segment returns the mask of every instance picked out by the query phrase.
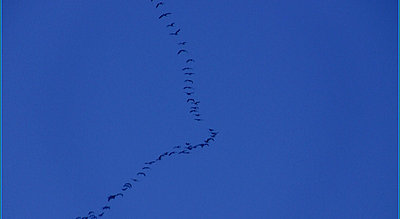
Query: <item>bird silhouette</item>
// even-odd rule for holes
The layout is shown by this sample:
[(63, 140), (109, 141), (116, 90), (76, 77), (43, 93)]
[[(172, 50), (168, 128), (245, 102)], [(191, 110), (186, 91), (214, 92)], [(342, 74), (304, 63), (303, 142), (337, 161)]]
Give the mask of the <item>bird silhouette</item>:
[(105, 206), (102, 208), (103, 210), (110, 209), (110, 206)]
[(132, 188), (132, 184), (130, 183), (126, 183), (125, 182), (124, 187)]
[(194, 68), (189, 67), (185, 67), (181, 69), (183, 70), (182, 71), (188, 70), (192, 70)]
[(187, 102), (193, 101), (194, 103), (195, 100), (191, 98), (186, 100), (188, 101)]
[(147, 175), (143, 172), (138, 172), (137, 175), (141, 175), (145, 176)]
[(203, 119), (199, 119), (197, 118), (193, 120), (199, 121), (203, 121)]
[(132, 181), (136, 182), (140, 181), (138, 179), (132, 178), (131, 179)]
[(168, 155), (168, 156), (172, 156), (170, 155), (177, 153), (174, 151), (172, 153), (171, 151)]
[(103, 212), (98, 215), (100, 217), (102, 217), (104, 214), (104, 212)]
[(194, 62), (194, 59), (188, 59), (187, 58), (186, 63), (193, 62)]
[(118, 194), (108, 196), (108, 201), (109, 201), (116, 198), (118, 196), (124, 197), (123, 196), (123, 194), (121, 193), (116, 193)]
[(192, 89), (192, 87), (188, 86), (186, 86), (182, 89)]
[(187, 79), (183, 82), (191, 82), (193, 84), (194, 83), (193, 80)]
[(168, 27), (174, 27), (175, 25), (174, 21), (173, 23), (171, 23), (165, 26)]
[(208, 138), (208, 139), (204, 141), (207, 143), (209, 143), (210, 140), (215, 141), (214, 138)]
[(168, 34), (170, 35), (178, 35), (178, 33), (179, 33), (181, 29), (179, 29), (173, 33)]
[(173, 149), (180, 148), (182, 147), (178, 145), (179, 146), (174, 146)]
[(142, 169), (144, 170), (145, 169), (150, 169), (150, 167), (143, 167)]
[(188, 75), (192, 75), (196, 73), (188, 72), (183, 74)]
[(173, 14), (171, 13), (167, 12), (169, 13), (165, 13), (159, 16), (159, 20), (160, 19), (164, 17), (168, 17), (166, 16)]
[(187, 50), (182, 49), (177, 52), (178, 55), (182, 53), (183, 52), (187, 53)]
[(159, 2), (158, 4), (157, 2), (156, 8), (157, 8), (162, 5), (164, 5), (164, 3), (163, 2)]
[(195, 93), (193, 92), (185, 92), (185, 94), (187, 94), (189, 96)]
[(179, 45), (186, 45), (188, 43), (184, 41), (185, 42), (181, 42), (177, 44)]
[(199, 112), (196, 110), (190, 110), (189, 112), (191, 113), (195, 112)]

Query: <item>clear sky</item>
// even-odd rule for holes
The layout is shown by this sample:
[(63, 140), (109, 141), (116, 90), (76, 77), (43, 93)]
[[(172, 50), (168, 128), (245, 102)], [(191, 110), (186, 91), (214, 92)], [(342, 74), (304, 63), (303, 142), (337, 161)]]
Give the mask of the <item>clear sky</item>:
[[(215, 128), (219, 133), (214, 144), (187, 155), (172, 156), (152, 165), (151, 170), (120, 197), (111, 201), (111, 208), (101, 218), (129, 219), (134, 218), (319, 218), (397, 218), (397, 1), (312, 0), (308, 1), (254, 0), (243, 1), (213, 0), (164, 0), (165, 4), (156, 9), (150, 0), (105, 0), (31, 1), (3, 1), (3, 216), (7, 219), (48, 218), (72, 218), (87, 215), (90, 210), (96, 211), (107, 203), (107, 196), (120, 192), (121, 187), (143, 167), (143, 163), (154, 159), (172, 147), (187, 142), (200, 143), (209, 135), (208, 128)], [(185, 78), (182, 69), (188, 56), (196, 60), (192, 64), (196, 98), (201, 101), (202, 122), (195, 121), (189, 113), (183, 88)], [(169, 16), (158, 19), (163, 12), (173, 12)], [(189, 42), (184, 47), (176, 44), (181, 40)], [(176, 27), (166, 28), (169, 22), (175, 22)], [(180, 28), (178, 36), (168, 34)], [(176, 55), (183, 47), (189, 52)]]

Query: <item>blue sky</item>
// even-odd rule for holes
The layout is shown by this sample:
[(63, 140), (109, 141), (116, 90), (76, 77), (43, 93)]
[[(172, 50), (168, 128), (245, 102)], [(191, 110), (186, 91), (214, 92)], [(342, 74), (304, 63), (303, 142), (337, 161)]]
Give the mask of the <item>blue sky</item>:
[[(119, 192), (123, 184), (136, 175), (145, 162), (153, 159), (177, 144), (200, 143), (209, 135), (208, 128), (216, 128), (219, 132), (215, 143), (191, 154), (165, 159), (153, 166), (146, 176), (122, 197), (112, 201), (111, 209), (101, 218), (397, 218), (397, 1), (392, 1), (222, 1), (164, 1), (165, 5), (155, 9), (155, 2), (118, 0), (112, 1), (39, 1), (3, 1), (3, 214), (4, 218), (74, 218), (105, 206), (107, 196)], [(203, 121), (197, 123), (189, 113), (183, 88), (185, 79), (181, 69), (187, 56), (197, 60), (193, 65), (196, 98), (200, 100)], [(178, 36), (170, 36), (166, 24), (174, 21), (181, 30)], [(180, 40), (187, 41), (188, 54), (177, 55)], [(157, 19), (163, 12), (173, 12), (169, 17)]]

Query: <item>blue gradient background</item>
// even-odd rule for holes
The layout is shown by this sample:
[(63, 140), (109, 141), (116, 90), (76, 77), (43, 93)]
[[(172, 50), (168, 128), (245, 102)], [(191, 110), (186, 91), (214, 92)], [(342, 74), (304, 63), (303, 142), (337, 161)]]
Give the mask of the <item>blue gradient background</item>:
[[(107, 195), (113, 193), (146, 162), (176, 144), (201, 141), (207, 134), (207, 127), (214, 127), (221, 131), (214, 146), (190, 155), (167, 160), (153, 169), (147, 177), (122, 199), (115, 200), (111, 210), (104, 218), (397, 218), (397, 1), (312, 0), (308, 1), (210, 1), (168, 0), (161, 11), (148, 1), (105, 0), (89, 1), (38, 1), (3, 1), (3, 219), (45, 218), (75, 218), (103, 205)], [(177, 45), (164, 26), (167, 20), (160, 22), (157, 18), (163, 10), (174, 12), (168, 19), (182, 28), (182, 39), (189, 41), (188, 48), (195, 59), (197, 92), (206, 121), (200, 125), (189, 118), (182, 89), (183, 79), (180, 69), (182, 64), (176, 55)]]

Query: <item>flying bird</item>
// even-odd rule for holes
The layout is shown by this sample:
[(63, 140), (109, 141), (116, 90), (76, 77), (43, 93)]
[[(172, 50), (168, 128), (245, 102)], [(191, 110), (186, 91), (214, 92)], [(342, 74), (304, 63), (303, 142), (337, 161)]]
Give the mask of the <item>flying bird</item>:
[(202, 121), (204, 119), (199, 119), (197, 118), (194, 120), (198, 121)]
[(191, 110), (189, 111), (190, 113), (195, 112), (199, 112), (196, 110)]
[(172, 153), (171, 151), (168, 155), (168, 156), (172, 156), (170, 155), (177, 153), (174, 151)]
[(138, 172), (137, 175), (141, 175), (145, 176), (147, 175), (143, 172)]
[(192, 84), (195, 83), (191, 80), (187, 79), (183, 82), (191, 82)]
[(186, 63), (193, 62), (194, 62), (194, 59), (190, 59), (186, 60)]
[(165, 13), (159, 16), (159, 20), (160, 19), (164, 17), (168, 17), (166, 16), (173, 14), (171, 13), (167, 12), (169, 13)]
[(186, 86), (182, 89), (192, 89), (192, 87), (188, 86)]
[(96, 213), (93, 211), (91, 211), (87, 214), (90, 215)]
[(98, 216), (102, 217), (104, 214), (104, 212), (103, 212), (98, 215)]
[(197, 105), (201, 102), (199, 101), (194, 102), (193, 104)]
[(164, 3), (163, 2), (159, 2), (158, 4), (157, 2), (156, 8), (157, 8), (162, 5), (164, 5)]
[(103, 210), (110, 209), (110, 206), (105, 206), (102, 208)]
[(138, 179), (132, 178), (131, 179), (132, 181), (136, 182), (140, 181)]
[(179, 33), (181, 29), (179, 29), (173, 33), (168, 34), (170, 35), (178, 35), (178, 33)]
[(174, 21), (173, 23), (168, 24), (166, 27), (174, 27), (175, 25)]
[(186, 52), (187, 54), (187, 50), (182, 49), (177, 52), (178, 55), (182, 53), (182, 52)]
[(109, 201), (116, 198), (116, 197), (120, 195), (122, 198), (123, 196), (123, 194), (121, 193), (117, 193), (119, 194), (113, 195), (108, 196), (108, 201)]
[(193, 114), (198, 117), (199, 116), (201, 115), (199, 114)]
[(185, 92), (186, 94), (190, 96), (191, 95), (195, 92)]
[(143, 167), (142, 169), (144, 170), (145, 169), (150, 169), (150, 167)]
[(181, 42), (177, 44), (179, 45), (184, 45), (188, 43), (184, 41), (185, 42)]
[(180, 148), (182, 147), (178, 145), (179, 146), (174, 146), (173, 149)]
[(193, 75), (195, 73), (189, 72), (183, 74), (187, 75)]
[(188, 101), (187, 102), (193, 101), (194, 103), (195, 100), (191, 98), (186, 100)]
[(214, 138), (208, 138), (208, 139), (204, 141), (207, 143), (211, 140), (215, 141)]
[(186, 68), (182, 68), (182, 71), (188, 70), (192, 70), (194, 68), (188, 67), (184, 67)]
[(132, 188), (132, 184), (130, 183), (126, 183), (125, 182), (124, 187)]

